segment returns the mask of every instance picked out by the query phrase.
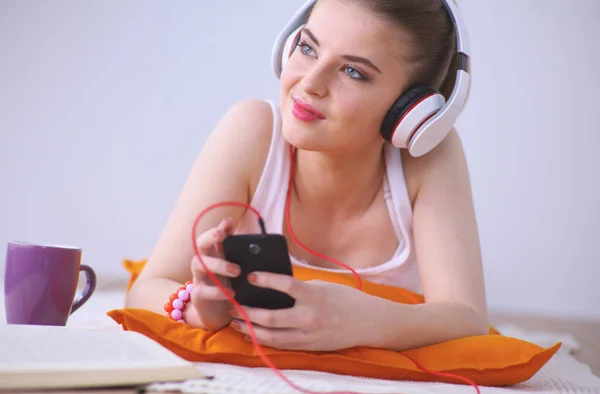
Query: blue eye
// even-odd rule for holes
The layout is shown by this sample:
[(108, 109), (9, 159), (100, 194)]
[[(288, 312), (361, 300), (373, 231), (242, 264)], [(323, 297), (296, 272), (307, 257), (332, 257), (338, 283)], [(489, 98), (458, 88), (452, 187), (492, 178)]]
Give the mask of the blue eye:
[[(351, 66), (345, 66), (344, 69), (345, 74), (349, 76), (350, 78), (361, 81), (365, 81), (369, 80), (363, 73), (356, 68)], [(313, 49), (308, 43), (304, 41), (300, 41), (297, 46), (305, 56), (316, 56), (316, 52)]]
[[(306, 43), (304, 42), (302, 42), (298, 44), (303, 54), (311, 56), (310, 55), (315, 54), (312, 48)], [(312, 51), (312, 54), (311, 53)]]
[(352, 78), (363, 80), (364, 78), (362, 74), (354, 68), (351, 66), (347, 66), (345, 69), (347, 74)]

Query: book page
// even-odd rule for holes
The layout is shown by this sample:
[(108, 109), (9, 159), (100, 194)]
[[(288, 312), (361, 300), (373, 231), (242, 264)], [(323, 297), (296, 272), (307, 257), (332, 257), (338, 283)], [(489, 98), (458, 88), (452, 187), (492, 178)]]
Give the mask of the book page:
[(23, 325), (5, 325), (0, 327), (0, 371), (41, 371), (67, 369), (71, 370), (88, 369), (98, 370), (102, 369), (154, 367), (169, 367), (184, 366), (190, 364), (151, 339), (133, 331), (89, 331), (66, 327)]

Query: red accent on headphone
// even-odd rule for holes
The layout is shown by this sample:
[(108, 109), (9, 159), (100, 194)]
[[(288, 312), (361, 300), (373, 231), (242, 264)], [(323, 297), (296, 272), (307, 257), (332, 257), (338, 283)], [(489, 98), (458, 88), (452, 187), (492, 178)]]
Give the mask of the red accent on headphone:
[[(398, 126), (407, 115), (417, 106), (421, 103), (428, 98), (433, 96), (437, 94), (437, 92), (433, 92), (425, 96), (412, 105), (402, 116), (397, 122), (394, 127), (391, 133), (389, 138), (390, 142), (393, 140), (393, 137), (396, 131)], [(434, 113), (422, 122), (415, 128), (411, 131), (409, 138), (408, 137), (407, 142), (411, 140), (410, 139), (422, 124), (432, 117), (432, 116), (436, 114)]]

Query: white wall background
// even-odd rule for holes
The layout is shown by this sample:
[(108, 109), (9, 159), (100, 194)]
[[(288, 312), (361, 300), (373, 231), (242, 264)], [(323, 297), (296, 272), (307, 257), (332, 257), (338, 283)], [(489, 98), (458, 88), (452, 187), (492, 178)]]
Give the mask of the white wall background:
[[(126, 276), (121, 266), (122, 258), (146, 258), (206, 137), (225, 110), (237, 100), (248, 97), (278, 98), (278, 85), (270, 70), (270, 49), (277, 31), (304, 0), (196, 1), (0, 0), (0, 244), (13, 240), (81, 245), (86, 263), (93, 265), (101, 277)], [(462, 0), (463, 13), (471, 34), (473, 81), (470, 104), (458, 123), (468, 156), (483, 247), (489, 307), (532, 313), (600, 318), (599, 180), (600, 160), (595, 152), (600, 142), (598, 119), (600, 4), (597, 0), (476, 0)]]

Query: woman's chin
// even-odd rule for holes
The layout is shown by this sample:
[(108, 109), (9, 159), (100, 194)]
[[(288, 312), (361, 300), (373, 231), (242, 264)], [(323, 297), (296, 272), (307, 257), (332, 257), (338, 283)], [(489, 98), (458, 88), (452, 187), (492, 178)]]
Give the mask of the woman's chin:
[(324, 150), (326, 141), (323, 134), (316, 131), (294, 125), (291, 125), (282, 127), (282, 133), (286, 141), (290, 144), (299, 149), (309, 151), (317, 151)]

